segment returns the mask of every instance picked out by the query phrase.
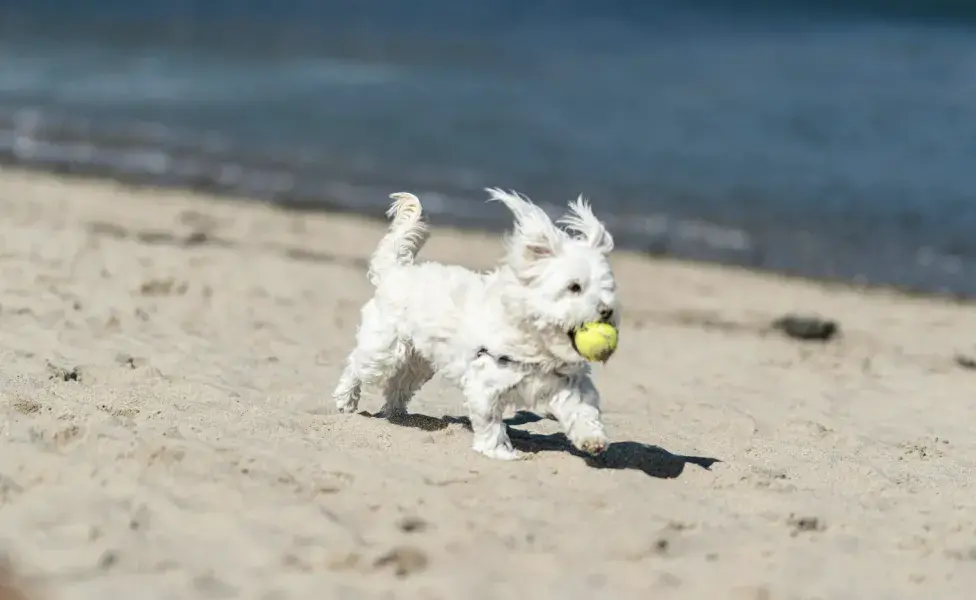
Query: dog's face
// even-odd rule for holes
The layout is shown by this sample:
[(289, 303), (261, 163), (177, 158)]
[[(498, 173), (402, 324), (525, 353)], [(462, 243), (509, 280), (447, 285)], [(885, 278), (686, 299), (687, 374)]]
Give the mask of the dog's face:
[(510, 208), (515, 216), (515, 229), (508, 241), (507, 263), (519, 284), (519, 301), (526, 311), (525, 318), (543, 337), (550, 352), (567, 363), (581, 362), (585, 360), (576, 350), (573, 340), (576, 329), (586, 322), (603, 321), (619, 326), (620, 310), (615, 281), (608, 259), (613, 247), (613, 239), (582, 198), (570, 203), (568, 213), (558, 221), (565, 229), (558, 228), (543, 210), (522, 196), (490, 188), (491, 199), (500, 201)]

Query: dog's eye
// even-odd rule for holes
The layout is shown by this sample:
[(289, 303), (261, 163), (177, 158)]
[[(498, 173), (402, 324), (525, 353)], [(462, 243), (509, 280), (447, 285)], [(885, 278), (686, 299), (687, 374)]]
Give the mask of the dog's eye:
[(575, 294), (581, 293), (582, 289), (581, 285), (577, 282), (572, 282), (568, 287), (568, 291)]

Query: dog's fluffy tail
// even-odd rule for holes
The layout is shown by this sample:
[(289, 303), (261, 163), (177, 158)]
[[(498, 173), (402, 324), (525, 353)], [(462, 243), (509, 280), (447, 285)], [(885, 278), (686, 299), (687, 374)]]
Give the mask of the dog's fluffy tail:
[(415, 257), (427, 240), (427, 226), (422, 220), (422, 207), (418, 198), (411, 193), (399, 192), (391, 195), (393, 202), (386, 214), (391, 220), (389, 230), (379, 243), (370, 260), (368, 276), (373, 285), (378, 285), (384, 274), (397, 266), (413, 264)]

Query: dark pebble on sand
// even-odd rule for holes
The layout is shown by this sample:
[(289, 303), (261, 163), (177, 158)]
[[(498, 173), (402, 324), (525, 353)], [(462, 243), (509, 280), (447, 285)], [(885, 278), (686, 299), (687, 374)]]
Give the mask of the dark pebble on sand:
[(955, 355), (955, 361), (957, 365), (965, 369), (970, 370), (976, 370), (976, 359), (971, 356), (961, 354)]
[(772, 322), (772, 328), (780, 331), (790, 338), (806, 341), (829, 341), (839, 333), (839, 324), (835, 321), (812, 316), (790, 315), (780, 317)]

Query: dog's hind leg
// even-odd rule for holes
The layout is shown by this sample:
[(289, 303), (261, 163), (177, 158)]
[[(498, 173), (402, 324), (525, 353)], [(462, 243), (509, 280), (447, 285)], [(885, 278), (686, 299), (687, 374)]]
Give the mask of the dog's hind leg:
[(362, 385), (380, 383), (392, 375), (402, 353), (401, 344), (397, 338), (395, 324), (383, 319), (373, 300), (362, 308), (362, 321), (356, 337), (356, 346), (347, 359), (345, 367), (333, 394), (338, 412), (351, 413), (358, 409)]
[(347, 361), (347, 365), (340, 377), (339, 382), (333, 393), (333, 398), (335, 402), (337, 410), (341, 413), (351, 413), (357, 410), (361, 395), (361, 387), (362, 383), (357, 374), (351, 356)]
[(411, 348), (407, 347), (403, 358), (392, 376), (387, 380), (384, 392), (385, 401), (384, 414), (389, 419), (405, 416), (407, 404), (416, 392), (428, 381), (434, 376), (434, 370), (430, 363), (418, 354)]

